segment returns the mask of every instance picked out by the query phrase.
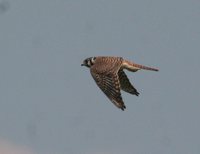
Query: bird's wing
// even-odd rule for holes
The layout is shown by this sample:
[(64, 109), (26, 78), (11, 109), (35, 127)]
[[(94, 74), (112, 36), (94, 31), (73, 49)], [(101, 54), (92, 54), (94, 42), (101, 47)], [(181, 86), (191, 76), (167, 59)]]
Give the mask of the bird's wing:
[(112, 72), (105, 74), (107, 73), (99, 73), (91, 70), (91, 74), (98, 86), (111, 101), (111, 102), (119, 108), (123, 110), (126, 108), (122, 99), (120, 91), (120, 85), (119, 81), (118, 76), (116, 73), (112, 73)]
[(138, 92), (130, 82), (127, 76), (123, 70), (119, 70), (118, 74), (121, 88), (122, 90), (131, 94), (133, 94), (137, 96), (140, 94)]

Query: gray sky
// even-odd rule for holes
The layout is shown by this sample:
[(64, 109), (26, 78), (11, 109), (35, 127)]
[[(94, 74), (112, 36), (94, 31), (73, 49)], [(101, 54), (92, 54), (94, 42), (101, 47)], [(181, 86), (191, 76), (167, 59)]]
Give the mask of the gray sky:
[[(113, 153), (118, 154), (124, 153), (129, 154), (200, 154), (200, 149), (200, 111), (200, 100), (200, 68), (200, 0), (151, 0), (123, 0), (40, 0), (0, 0), (0, 125), (0, 153), (11, 154), (55, 154), (109, 154)], [(100, 55), (108, 55), (121, 56), (137, 63), (159, 68), (160, 72), (141, 71), (134, 73), (127, 72), (130, 79), (140, 93), (139, 98), (122, 92), (127, 109), (123, 112), (114, 106), (97, 87), (90, 74), (88, 69), (79, 65), (85, 58)]]

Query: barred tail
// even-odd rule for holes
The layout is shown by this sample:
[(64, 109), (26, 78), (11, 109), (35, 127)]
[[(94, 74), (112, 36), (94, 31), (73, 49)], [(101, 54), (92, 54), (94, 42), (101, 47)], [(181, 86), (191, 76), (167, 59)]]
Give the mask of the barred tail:
[(141, 65), (133, 63), (131, 64), (135, 67), (137, 67), (141, 69), (154, 71), (158, 71), (158, 69), (154, 68)]
[(159, 70), (155, 68), (149, 67), (134, 63), (130, 62), (126, 60), (124, 60), (123, 65), (124, 68), (130, 70), (128, 71), (133, 71), (134, 72), (141, 69), (153, 71), (159, 71)]

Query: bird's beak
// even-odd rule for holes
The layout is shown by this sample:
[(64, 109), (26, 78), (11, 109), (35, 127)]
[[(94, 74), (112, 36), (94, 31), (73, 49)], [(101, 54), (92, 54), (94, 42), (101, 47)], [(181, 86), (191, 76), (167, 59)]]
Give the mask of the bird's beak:
[(85, 66), (84, 62), (83, 64), (82, 62), (81, 66)]

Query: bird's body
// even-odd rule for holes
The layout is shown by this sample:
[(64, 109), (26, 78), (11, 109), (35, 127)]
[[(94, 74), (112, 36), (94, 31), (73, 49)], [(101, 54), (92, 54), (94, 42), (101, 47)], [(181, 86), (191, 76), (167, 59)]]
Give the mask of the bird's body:
[(158, 71), (158, 69), (153, 68), (144, 66), (142, 65), (136, 64), (132, 62), (125, 60), (121, 57), (107, 57), (100, 56), (96, 57), (92, 57), (85, 59), (82, 65), (83, 66), (89, 67), (92, 76), (99, 87), (111, 101), (113, 103), (119, 108), (123, 110), (126, 108), (126, 107), (122, 99), (120, 89), (131, 94), (138, 96), (139, 94), (132, 84), (130, 82), (123, 69), (126, 69), (130, 71), (135, 72), (141, 69), (149, 70), (154, 71)]

